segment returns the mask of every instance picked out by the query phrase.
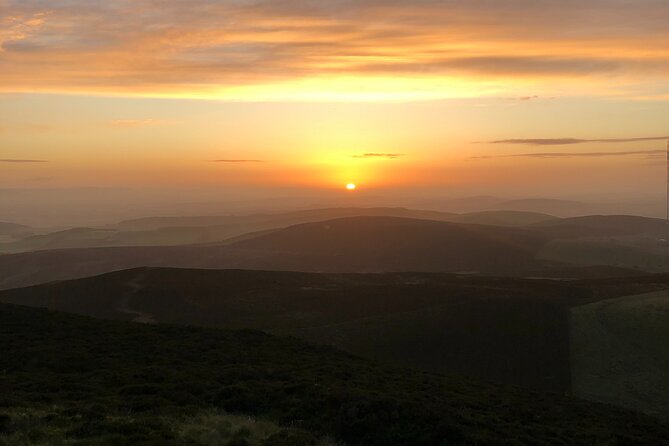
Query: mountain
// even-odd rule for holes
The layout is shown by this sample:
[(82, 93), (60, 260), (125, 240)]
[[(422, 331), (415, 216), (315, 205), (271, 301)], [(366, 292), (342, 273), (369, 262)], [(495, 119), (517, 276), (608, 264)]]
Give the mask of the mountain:
[[(492, 446), (514, 444), (552, 445), (557, 444), (584, 445), (600, 444), (661, 445), (669, 436), (669, 426), (648, 416), (552, 394), (532, 392), (410, 370), (390, 368), (326, 347), (315, 346), (295, 339), (276, 337), (256, 332), (105, 321), (16, 306), (0, 305), (0, 357), (2, 408), (0, 439), (4, 444), (25, 444), (25, 438), (37, 439), (44, 444), (158, 444), (165, 445), (248, 444), (252, 435), (256, 445), (317, 445), (322, 437), (352, 445), (430, 446), (437, 444), (483, 444)], [(266, 420), (268, 432), (262, 433), (259, 425), (248, 422), (245, 432), (230, 423), (243, 419), (229, 414)]]
[(144, 266), (163, 266), (193, 268), (232, 268), (323, 272), (374, 272), (397, 271), (474, 272), (517, 275), (542, 269), (554, 263), (535, 260), (535, 256), (546, 240), (522, 229), (389, 217), (354, 217), (323, 222), (297, 225), (268, 233), (262, 232), (225, 245), (197, 246), (95, 248), (56, 250), (0, 255), (0, 290), (57, 280), (78, 278), (112, 271)]

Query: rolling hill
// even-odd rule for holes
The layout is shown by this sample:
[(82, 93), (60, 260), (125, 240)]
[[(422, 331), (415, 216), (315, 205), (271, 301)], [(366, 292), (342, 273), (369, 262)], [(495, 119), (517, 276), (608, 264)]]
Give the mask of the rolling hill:
[(552, 281), (509, 279), (418, 273), (383, 274), (318, 274), (261, 271), (140, 268), (88, 278), (0, 292), (1, 302), (43, 307), (100, 318), (175, 323), (226, 328), (249, 328), (290, 335), (329, 345), (389, 363), (432, 371), (454, 373), (505, 383), (561, 392), (569, 391), (569, 372), (567, 316), (569, 306), (588, 301), (592, 294), (588, 288)]
[(244, 216), (178, 217), (155, 217), (123, 221), (116, 225), (97, 228), (73, 228), (50, 233), (34, 235), (24, 231), (22, 238), (17, 236), (0, 245), (0, 253), (15, 253), (40, 250), (100, 247), (135, 246), (168, 246), (217, 243), (249, 233), (277, 229), (296, 224), (339, 218), (357, 216), (392, 216), (425, 219), (447, 220), (454, 214), (399, 208), (331, 208), (271, 214), (260, 214)]
[[(325, 347), (314, 346), (294, 339), (280, 338), (252, 331), (235, 331), (97, 320), (25, 307), (0, 305), (0, 368), (3, 372), (0, 381), (0, 443), (13, 444), (28, 441), (40, 443), (202, 445), (209, 444), (316, 445), (323, 436), (351, 445), (431, 446), (437, 444), (533, 445), (586, 444), (660, 445), (669, 437), (669, 427), (653, 418), (603, 405), (581, 401), (552, 394), (537, 393), (408, 370), (390, 368)], [(245, 431), (230, 425), (242, 419), (230, 417), (229, 413), (265, 419), (273, 427), (265, 435), (249, 420)]]
[(560, 220), (559, 218), (546, 214), (534, 212), (512, 211), (482, 211), (456, 215), (450, 218), (449, 221), (461, 223), (480, 224), (499, 226), (521, 227), (534, 224)]
[(203, 227), (233, 225), (247, 228), (245, 232), (288, 226), (301, 223), (314, 222), (338, 218), (366, 216), (389, 216), (410, 218), (440, 220), (444, 221), (455, 215), (447, 212), (429, 211), (401, 208), (376, 207), (372, 208), (335, 208), (313, 209), (283, 213), (254, 214), (245, 216), (211, 216), (189, 217), (149, 217), (122, 221), (115, 226), (119, 229), (126, 231), (145, 231), (168, 228)]
[(614, 236), (631, 236), (640, 234), (669, 237), (669, 224), (663, 219), (626, 215), (591, 215), (586, 216), (539, 221), (531, 224), (531, 228), (553, 238), (609, 237)]
[(14, 223), (0, 222), (0, 235), (16, 235), (23, 234), (31, 232), (31, 228), (27, 226)]
[(330, 209), (317, 209), (277, 214), (262, 214), (243, 216), (179, 217), (155, 217), (124, 221), (116, 225), (97, 228), (73, 228), (45, 234), (33, 235), (28, 232), (17, 233), (0, 244), (0, 253), (13, 253), (52, 249), (129, 246), (166, 246), (219, 243), (251, 233), (274, 230), (297, 224), (322, 221), (338, 218), (368, 216), (382, 216), (505, 226), (521, 226), (554, 218), (543, 214), (509, 211), (495, 211), (467, 214), (456, 214), (400, 208), (334, 208)]
[(507, 228), (388, 217), (359, 217), (333, 220), (318, 223), (297, 225), (285, 229), (238, 242), (230, 246), (254, 256), (260, 268), (304, 271), (343, 272), (372, 272), (395, 271), (514, 273), (541, 266), (533, 259), (545, 240), (525, 231)]
[(487, 210), (505, 210), (543, 213), (562, 217), (570, 217), (589, 214), (593, 212), (593, 205), (577, 201), (557, 199), (541, 198), (529, 198), (525, 199), (520, 199), (497, 202), (491, 205), (487, 206)]
[[(23, 237), (29, 236), (32, 232), (32, 228), (23, 225), (12, 223), (4, 222), (0, 222), (0, 245), (11, 243)], [(2, 252), (1, 248), (0, 252)]]
[(653, 272), (669, 272), (669, 224), (661, 219), (622, 215), (614, 215), (606, 216), (597, 215), (542, 222), (530, 226), (530, 229), (552, 240), (543, 246), (538, 257), (547, 260), (581, 266), (602, 265), (606, 264), (614, 267), (629, 268)]
[[(0, 290), (57, 280), (78, 278), (112, 271), (145, 266), (195, 268), (231, 268), (325, 272), (379, 272), (400, 271), (457, 272), (538, 277), (586, 278), (591, 273), (601, 277), (669, 271), (669, 244), (659, 238), (666, 224), (662, 220), (623, 216), (594, 216), (574, 219), (554, 219), (518, 228), (389, 217), (354, 217), (296, 225), (285, 228), (247, 233), (219, 242), (174, 246), (137, 246), (98, 248), (55, 249), (6, 255), (0, 255)], [(518, 214), (483, 214), (475, 216), (480, 219), (509, 217), (517, 221)], [(61, 234), (66, 238), (76, 231)], [(197, 232), (202, 228), (185, 228)]]
[(251, 238), (243, 237), (235, 242), (223, 245), (158, 247), (131, 247), (52, 250), (6, 255), (0, 255), (0, 290), (57, 280), (78, 278), (118, 270), (144, 266), (161, 266), (195, 268), (231, 268), (325, 272), (378, 272), (393, 271), (482, 272), (498, 274), (519, 274), (544, 268), (552, 263), (533, 259), (545, 240), (521, 229), (388, 217), (355, 217), (298, 225), (268, 233), (260, 233)]

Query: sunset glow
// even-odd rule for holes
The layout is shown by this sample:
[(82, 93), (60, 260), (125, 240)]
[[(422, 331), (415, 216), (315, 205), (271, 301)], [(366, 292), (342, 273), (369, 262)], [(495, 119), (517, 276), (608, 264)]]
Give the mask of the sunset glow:
[[(1, 0), (0, 13), (0, 187), (205, 187), (335, 189), (354, 178), (363, 178), (373, 190), (437, 187), (454, 194), (482, 193), (492, 187), (510, 194), (529, 189), (548, 194), (568, 194), (576, 190), (654, 191), (664, 175), (655, 158), (664, 145), (659, 138), (669, 134), (664, 117), (669, 113), (669, 7), (662, 2), (537, 2), (521, 0), (506, 2), (365, 1), (300, 2), (278, 1), (166, 1), (68, 2)], [(561, 140), (579, 139), (581, 143), (548, 146), (559, 156), (545, 157), (547, 145), (516, 142), (548, 139)], [(567, 183), (561, 180), (576, 166), (588, 173)], [(610, 139), (629, 140), (613, 147)], [(628, 155), (604, 155), (619, 149)]]

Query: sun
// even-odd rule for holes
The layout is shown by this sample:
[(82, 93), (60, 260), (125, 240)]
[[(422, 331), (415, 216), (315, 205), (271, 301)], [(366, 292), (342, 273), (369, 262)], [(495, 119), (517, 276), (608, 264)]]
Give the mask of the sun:
[(352, 191), (356, 189), (357, 188), (356, 184), (353, 183), (349, 183), (346, 185), (346, 189), (350, 191)]

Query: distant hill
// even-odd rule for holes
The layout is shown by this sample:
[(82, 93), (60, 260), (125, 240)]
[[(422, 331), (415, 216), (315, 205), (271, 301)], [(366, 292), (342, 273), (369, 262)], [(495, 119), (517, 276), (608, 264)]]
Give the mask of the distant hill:
[(227, 328), (251, 328), (300, 337), (311, 341), (333, 345), (348, 351), (399, 365), (416, 367), (431, 371), (455, 373), (505, 383), (562, 392), (569, 390), (567, 308), (591, 297), (589, 289), (558, 282), (487, 278), (419, 273), (370, 275), (366, 274), (317, 274), (261, 271), (168, 269), (144, 268), (106, 274), (94, 277), (0, 292), (1, 302), (43, 307), (101, 318), (176, 323)]
[(23, 234), (31, 232), (31, 228), (28, 226), (12, 223), (4, 222), (0, 222), (0, 235), (16, 235)]
[(561, 217), (567, 217), (590, 214), (594, 212), (602, 205), (570, 200), (547, 198), (532, 198), (512, 199), (490, 196), (475, 196), (450, 199), (436, 199), (422, 200), (415, 202), (413, 206), (430, 209), (436, 209), (450, 212), (463, 213), (468, 213), (488, 211), (511, 211), (541, 213)]
[(322, 221), (337, 218), (361, 216), (384, 216), (505, 226), (521, 226), (553, 218), (542, 214), (511, 211), (492, 211), (468, 214), (459, 214), (398, 208), (336, 208), (332, 209), (318, 209), (280, 214), (263, 214), (244, 216), (198, 217), (160, 217), (131, 220), (119, 223), (117, 227), (91, 228), (76, 228), (45, 234), (31, 236), (27, 232), (17, 241), (18, 236), (7, 240), (12, 243), (0, 243), (0, 253), (13, 253), (52, 249), (129, 246), (172, 246), (198, 244), (228, 244), (235, 239), (260, 232), (276, 230), (296, 224)]
[(662, 219), (625, 215), (590, 215), (586, 216), (540, 221), (536, 222), (530, 226), (540, 232), (553, 238), (603, 237), (636, 235), (641, 234), (663, 236), (669, 239), (669, 224), (666, 220)]
[(433, 199), (419, 200), (413, 203), (412, 206), (431, 209), (436, 209), (450, 212), (461, 213), (477, 212), (490, 208), (498, 203), (506, 201), (506, 199), (492, 196), (472, 196), (470, 197), (451, 198), (441, 199)]
[(244, 251), (253, 256), (256, 263), (260, 268), (304, 271), (355, 272), (410, 271), (460, 272), (515, 273), (539, 266), (533, 258), (545, 240), (525, 231), (509, 228), (387, 217), (356, 217), (294, 226), (233, 244), (231, 248)]
[[(3, 418), (0, 439), (4, 444), (26, 444), (25, 439), (38, 437), (43, 444), (155, 444), (166, 445), (247, 444), (244, 439), (260, 434), (264, 445), (316, 445), (323, 435), (352, 446), (429, 446), (441, 444), (477, 444), (493, 446), (515, 444), (552, 445), (591, 445), (595, 444), (660, 445), (669, 437), (669, 427), (648, 416), (551, 394), (531, 392), (416, 371), (391, 369), (329, 348), (311, 345), (295, 339), (280, 338), (252, 331), (232, 331), (163, 325), (144, 325), (113, 321), (103, 321), (22, 307), (0, 305), (0, 362)], [(230, 412), (271, 422), (275, 433), (247, 429), (243, 435), (231, 422)]]
[(541, 271), (537, 271), (537, 278), (549, 278), (574, 280), (579, 279), (602, 279), (625, 278), (637, 278), (643, 276), (651, 275), (643, 270), (605, 265), (587, 265), (585, 266), (570, 266), (550, 268)]
[(514, 211), (481, 211), (453, 216), (450, 221), (461, 223), (482, 224), (498, 226), (515, 226), (520, 227), (534, 224), (560, 220), (559, 218), (551, 215), (534, 212)]
[(532, 225), (528, 228), (552, 240), (539, 251), (539, 257), (548, 260), (581, 266), (603, 265), (654, 272), (669, 272), (669, 224), (661, 219), (622, 215), (594, 215), (543, 222)]
[(323, 222), (297, 225), (268, 233), (262, 232), (250, 238), (242, 237), (237, 241), (226, 245), (195, 246), (102, 248), (54, 250), (6, 255), (0, 255), (0, 289), (24, 286), (56, 280), (71, 279), (123, 269), (145, 266), (161, 266), (195, 268), (232, 268), (327, 272), (376, 272), (399, 271), (471, 272), (517, 275), (541, 269), (555, 263), (535, 260), (537, 253), (546, 240), (521, 229), (388, 217), (354, 217)]
[(361, 216), (390, 216), (422, 219), (445, 220), (451, 217), (452, 213), (433, 211), (428, 211), (400, 208), (377, 207), (379, 208), (336, 208), (314, 209), (284, 213), (264, 214), (259, 214), (244, 216), (212, 216), (190, 217), (152, 217), (121, 221), (117, 226), (120, 230), (135, 231), (145, 231), (168, 228), (204, 227), (233, 225), (241, 227), (245, 227), (244, 232), (248, 232), (272, 228), (282, 227), (302, 223), (313, 222), (338, 218)]
[(497, 202), (487, 207), (490, 210), (508, 210), (543, 213), (562, 217), (566, 217), (582, 215), (586, 215), (593, 212), (593, 206), (582, 202), (566, 200), (541, 198), (531, 198), (527, 199), (521, 199)]
[(2, 246), (0, 244), (0, 252), (5, 251), (17, 252), (37, 250), (69, 248), (81, 248), (98, 246), (109, 243), (115, 231), (106, 229), (82, 228), (71, 229), (44, 234), (34, 235), (30, 235), (16, 242)]
[(168, 246), (218, 243), (247, 234), (283, 228), (295, 224), (356, 216), (390, 216), (447, 221), (455, 214), (399, 208), (330, 208), (271, 214), (260, 214), (244, 216), (178, 217), (158, 217), (124, 221), (115, 226), (100, 228), (77, 228), (29, 237), (9, 243), (0, 243), (0, 253), (14, 253), (50, 249), (61, 249), (95, 247), (135, 246)]

